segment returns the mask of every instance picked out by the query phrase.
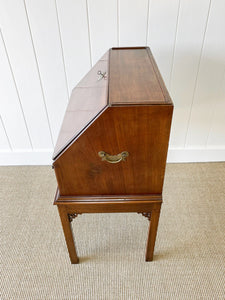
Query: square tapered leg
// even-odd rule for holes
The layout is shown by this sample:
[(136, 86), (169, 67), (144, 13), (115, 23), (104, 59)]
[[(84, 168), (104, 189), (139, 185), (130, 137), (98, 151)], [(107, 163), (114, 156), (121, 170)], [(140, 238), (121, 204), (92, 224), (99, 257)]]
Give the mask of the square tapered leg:
[(151, 211), (151, 218), (149, 227), (149, 231), (147, 243), (146, 256), (146, 261), (151, 261), (153, 260), (153, 256), (155, 244), (157, 232), (158, 225), (160, 213), (160, 207), (159, 209), (155, 209)]
[(74, 241), (73, 234), (71, 226), (71, 222), (70, 220), (71, 216), (69, 216), (65, 207), (63, 206), (58, 206), (58, 209), (62, 225), (66, 242), (70, 258), (72, 264), (76, 264), (79, 263), (79, 259), (76, 252), (76, 249)]

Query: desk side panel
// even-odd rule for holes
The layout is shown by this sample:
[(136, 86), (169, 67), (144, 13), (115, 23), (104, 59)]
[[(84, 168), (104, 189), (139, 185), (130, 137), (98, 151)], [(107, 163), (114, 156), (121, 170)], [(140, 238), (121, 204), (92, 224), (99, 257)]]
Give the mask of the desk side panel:
[[(172, 105), (154, 105), (150, 106), (138, 106), (110, 107), (63, 153), (58, 158), (54, 163), (54, 167), (58, 183), (60, 195), (123, 195), (127, 194), (132, 195), (139, 194), (161, 194), (163, 184), (169, 137), (173, 107)], [(102, 161), (98, 154), (99, 150), (114, 155), (126, 151), (130, 153), (127, 159), (118, 163), (112, 164), (106, 161)]]

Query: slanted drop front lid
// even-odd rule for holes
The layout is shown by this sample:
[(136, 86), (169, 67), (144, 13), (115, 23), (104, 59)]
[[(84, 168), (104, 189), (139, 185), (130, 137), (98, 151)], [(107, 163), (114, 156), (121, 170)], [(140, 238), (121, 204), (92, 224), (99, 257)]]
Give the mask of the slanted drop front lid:
[[(78, 84), (73, 90), (70, 99), (69, 103), (67, 107), (63, 121), (53, 154), (53, 160), (55, 160), (58, 156), (79, 134), (107, 105), (108, 99), (108, 77), (103, 75), (108, 75), (108, 64), (109, 50), (103, 56), (93, 67), (87, 74)], [(102, 74), (97, 74), (100, 70)]]

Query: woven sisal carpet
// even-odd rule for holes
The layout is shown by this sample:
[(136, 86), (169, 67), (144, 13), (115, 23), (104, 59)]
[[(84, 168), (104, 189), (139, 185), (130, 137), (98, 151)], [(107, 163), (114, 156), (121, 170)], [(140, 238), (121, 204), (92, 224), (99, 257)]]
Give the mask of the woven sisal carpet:
[(7, 300), (32, 299), (89, 299), (93, 300), (112, 299), (225, 299), (224, 281), (225, 259), (224, 231), (225, 225), (224, 208), (225, 204), (225, 163), (197, 164), (168, 164), (164, 189), (164, 201), (159, 225), (155, 251), (154, 261), (146, 263), (144, 259), (148, 225), (148, 220), (139, 214), (103, 214), (81, 215), (73, 221), (73, 225), (78, 253), (80, 257), (80, 265), (71, 265), (69, 259), (57, 209), (52, 203), (56, 187), (54, 173), (50, 167), (0, 167), (1, 221), (2, 235), (1, 248), (2, 258), (1, 299)]

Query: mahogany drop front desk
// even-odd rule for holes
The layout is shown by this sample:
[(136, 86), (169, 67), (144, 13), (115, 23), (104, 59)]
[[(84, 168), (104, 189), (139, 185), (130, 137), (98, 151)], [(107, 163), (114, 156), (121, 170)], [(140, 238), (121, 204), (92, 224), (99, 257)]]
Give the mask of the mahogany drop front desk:
[(84, 213), (99, 213), (134, 212), (141, 213), (150, 220), (150, 225), (147, 243), (146, 261), (152, 261), (162, 199), (162, 192), (167, 154), (173, 108), (173, 105), (150, 50), (147, 46), (135, 48), (112, 48), (103, 56), (73, 90), (65, 115), (53, 156), (53, 166), (58, 184), (54, 204), (57, 205), (70, 257), (72, 263), (78, 263), (78, 259), (72, 233), (71, 222), (78, 215)]

